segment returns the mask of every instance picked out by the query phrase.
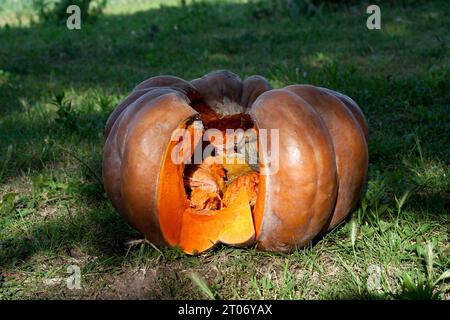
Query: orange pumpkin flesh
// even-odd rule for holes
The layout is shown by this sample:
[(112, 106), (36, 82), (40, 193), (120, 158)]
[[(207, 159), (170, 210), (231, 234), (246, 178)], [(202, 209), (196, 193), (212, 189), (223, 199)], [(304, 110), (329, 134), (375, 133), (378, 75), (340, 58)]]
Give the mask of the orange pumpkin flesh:
[[(170, 246), (179, 246), (188, 254), (200, 253), (211, 248), (220, 242), (232, 246), (245, 246), (254, 242), (255, 236), (255, 231), (252, 214), (252, 207), (256, 203), (259, 173), (252, 171), (248, 165), (232, 157), (223, 156), (210, 157), (200, 165), (175, 164), (171, 157), (174, 152), (174, 147), (183, 140), (179, 139), (170, 143), (165, 153), (162, 168), (159, 174), (158, 195), (158, 216), (160, 228), (165, 239)], [(206, 118), (200, 113), (200, 119), (204, 119), (205, 126), (223, 130), (248, 125), (249, 121), (246, 115), (237, 115), (224, 120), (221, 127), (217, 125), (217, 119), (211, 120), (211, 113), (207, 113)], [(195, 129), (187, 121), (180, 126), (191, 132), (191, 152), (203, 142), (193, 140)], [(186, 167), (192, 167), (189, 172)], [(192, 155), (179, 155), (188, 157)]]
[[(284, 252), (303, 246), (320, 233), (332, 228), (344, 219), (357, 202), (366, 178), (367, 166), (367, 124), (361, 111), (353, 100), (339, 93), (326, 89), (309, 86), (291, 86), (273, 91), (265, 79), (259, 76), (252, 76), (243, 81), (228, 71), (218, 71), (189, 82), (170, 76), (155, 77), (142, 82), (111, 114), (105, 130), (105, 147), (103, 165), (105, 189), (113, 205), (131, 225), (157, 245), (179, 246), (188, 254), (200, 253), (220, 243), (236, 246), (248, 246), (254, 244), (260, 249)], [(195, 132), (203, 133), (208, 129), (217, 129), (225, 134), (225, 129), (256, 129), (258, 147), (262, 130), (267, 131), (269, 146), (275, 139), (270, 130), (279, 130), (279, 167), (275, 174), (264, 173), (274, 163), (268, 154), (258, 152), (258, 165), (243, 162), (241, 157), (213, 155), (201, 164), (186, 164), (173, 162), (173, 155), (184, 160), (191, 158), (196, 148), (204, 149), (216, 143), (214, 138), (195, 140)], [(186, 136), (172, 142), (172, 134), (177, 129), (188, 129), (190, 153), (176, 147)], [(204, 128), (197, 127), (199, 121)]]
[(253, 242), (254, 236), (254, 229), (251, 211), (246, 190), (242, 189), (233, 203), (226, 208), (219, 210), (205, 210), (197, 211), (190, 208), (186, 209), (183, 215), (182, 229), (180, 235), (179, 246), (187, 253), (200, 253), (212, 247), (219, 242), (234, 246), (244, 246)]

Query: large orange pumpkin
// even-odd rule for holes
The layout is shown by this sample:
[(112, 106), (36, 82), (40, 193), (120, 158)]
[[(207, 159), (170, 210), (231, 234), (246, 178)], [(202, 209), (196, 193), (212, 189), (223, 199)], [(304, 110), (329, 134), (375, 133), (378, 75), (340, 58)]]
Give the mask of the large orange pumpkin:
[[(113, 205), (131, 225), (156, 245), (180, 246), (187, 254), (200, 253), (220, 242), (234, 246), (247, 246), (256, 244), (259, 249), (284, 252), (303, 246), (319, 234), (331, 229), (341, 222), (356, 204), (361, 194), (366, 177), (368, 162), (367, 138), (368, 128), (363, 114), (355, 102), (347, 96), (328, 89), (306, 85), (294, 85), (274, 90), (262, 76), (251, 76), (243, 81), (236, 75), (228, 71), (217, 71), (189, 82), (173, 76), (157, 76), (142, 82), (116, 108), (110, 116), (106, 126), (103, 165), (103, 178), (106, 191)], [(267, 169), (274, 160), (268, 153), (258, 150), (256, 163), (250, 164), (245, 155), (234, 152), (229, 158), (220, 150), (221, 144), (211, 138), (192, 138), (196, 132), (201, 134), (215, 128), (227, 136), (226, 129), (254, 129), (257, 133), (255, 142), (244, 141), (248, 147), (261, 146), (263, 131), (266, 136), (266, 145), (277, 145), (277, 170), (269, 173)], [(180, 159), (192, 159), (195, 150), (204, 150), (208, 147), (213, 150), (212, 155), (197, 163), (174, 161), (174, 153)], [(181, 129), (190, 134), (174, 137), (174, 133)], [(193, 148), (176, 149), (183, 141)]]

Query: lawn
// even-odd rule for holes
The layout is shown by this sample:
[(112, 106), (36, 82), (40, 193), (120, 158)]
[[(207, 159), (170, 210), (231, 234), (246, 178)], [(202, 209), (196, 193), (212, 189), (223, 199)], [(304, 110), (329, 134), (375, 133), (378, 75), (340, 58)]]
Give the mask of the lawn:
[[(382, 30), (367, 30), (366, 4), (312, 8), (301, 5), (290, 9), (276, 1), (219, 0), (215, 1), (150, 1), (112, 0), (97, 20), (82, 24), (81, 30), (68, 30), (64, 24), (38, 23), (31, 7), (7, 0), (0, 10), (0, 299), (186, 299), (210, 297), (232, 299), (450, 299), (449, 271), (450, 183), (450, 68), (449, 58), (450, 3), (446, 1), (417, 1), (413, 4), (381, 5)], [(358, 102), (369, 123), (369, 177), (366, 192), (360, 204), (344, 223), (314, 242), (289, 254), (278, 254), (221, 246), (201, 256), (191, 257), (176, 249), (156, 248), (127, 225), (109, 204), (100, 181), (104, 125), (109, 114), (136, 84), (152, 75), (171, 74), (190, 80), (216, 69), (228, 69), (244, 78), (255, 73), (265, 76), (275, 88), (295, 83), (308, 83), (344, 92)], [(65, 282), (71, 275), (70, 266), (78, 266), (81, 272), (81, 289), (69, 289)]]

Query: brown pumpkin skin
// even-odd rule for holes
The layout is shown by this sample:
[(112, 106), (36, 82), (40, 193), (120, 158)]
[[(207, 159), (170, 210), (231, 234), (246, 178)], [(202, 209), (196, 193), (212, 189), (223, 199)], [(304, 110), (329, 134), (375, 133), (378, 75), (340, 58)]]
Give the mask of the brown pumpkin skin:
[(259, 231), (257, 225), (258, 247), (265, 250), (287, 252), (296, 247), (302, 247), (315, 237), (322, 229), (328, 221), (335, 202), (337, 187), (336, 163), (331, 138), (324, 123), (316, 111), (303, 100), (287, 90), (272, 90), (261, 95), (252, 106), (250, 113), (259, 129), (279, 129), (279, 171), (274, 175), (265, 176), (263, 180), (265, 192), (265, 204), (261, 203), (262, 198), (258, 197), (257, 205), (264, 205), (262, 223)]
[(363, 132), (352, 112), (334, 95), (323, 89), (307, 85), (294, 85), (284, 88), (300, 96), (319, 113), (330, 133), (333, 143), (339, 180), (338, 189), (338, 195), (332, 217), (325, 229), (329, 230), (333, 228), (342, 221), (356, 204), (362, 191), (365, 181), (368, 164), (368, 152), (366, 140)]
[[(188, 98), (175, 90), (162, 88), (150, 91), (131, 104), (120, 114), (107, 138), (105, 145), (103, 163), (103, 176), (105, 189), (113, 205), (122, 215), (130, 225), (146, 236), (148, 240), (157, 245), (163, 245), (167, 244), (161, 233), (158, 218), (157, 201), (158, 179), (163, 160), (164, 152), (169, 144), (172, 132), (188, 119), (198, 113), (187, 104)], [(164, 118), (164, 123), (159, 122)], [(170, 113), (170, 118), (166, 115)]]
[(226, 70), (220, 70), (208, 74), (200, 78), (192, 80), (191, 83), (196, 89), (200, 94), (203, 99), (207, 102), (218, 101), (222, 101), (225, 97), (234, 102), (238, 102), (240, 98), (242, 90), (242, 82), (240, 77)]
[[(268, 81), (264, 78), (260, 76), (250, 76), (243, 81), (236, 75), (226, 70), (222, 70), (218, 71), (212, 72), (200, 78), (192, 80), (191, 83), (198, 93), (201, 98), (210, 105), (216, 105), (215, 111), (222, 115), (231, 115), (230, 111), (246, 112), (250, 107), (257, 97), (266, 91), (271, 90), (272, 88)], [(227, 110), (223, 104), (227, 100), (233, 103), (234, 110)]]
[[(230, 116), (229, 103), (240, 112), (248, 114), (258, 129), (280, 129), (279, 171), (275, 175), (260, 176), (260, 188), (254, 214), (257, 247), (264, 250), (286, 252), (305, 245), (322, 231), (330, 229), (345, 217), (358, 199), (367, 172), (367, 143), (364, 135), (367, 131), (367, 124), (361, 111), (354, 101), (339, 93), (326, 89), (309, 86), (291, 86), (273, 91), (267, 80), (259, 76), (251, 76), (243, 81), (237, 76), (227, 71), (217, 71), (190, 82), (171, 76), (162, 76), (151, 78), (136, 86), (133, 92), (118, 105), (109, 118), (105, 130), (105, 144), (103, 162), (103, 176), (105, 189), (113, 205), (131, 225), (156, 245), (174, 245), (164, 237), (158, 216), (158, 184), (165, 152), (170, 142), (172, 132), (191, 119), (201, 117), (213, 122)], [(358, 142), (350, 147), (352, 153), (346, 153), (349, 138)], [(214, 107), (211, 113), (211, 103)]]
[(105, 138), (108, 136), (116, 120), (125, 109), (131, 104), (148, 92), (153, 90), (156, 88), (169, 88), (178, 91), (182, 93), (191, 99), (198, 95), (198, 94), (189, 82), (174, 76), (157, 76), (148, 79), (142, 82), (135, 87), (130, 95), (127, 96), (114, 110), (109, 117), (106, 124), (104, 134)]
[(242, 89), (242, 93), (240, 102), (246, 109), (246, 110), (250, 108), (256, 99), (263, 93), (272, 89), (272, 87), (266, 79), (262, 77), (257, 75), (253, 75), (245, 79), (243, 83)]
[(369, 131), (367, 121), (363, 113), (359, 107), (354, 100), (347, 96), (339, 92), (338, 92), (325, 88), (317, 87), (335, 96), (342, 101), (345, 105), (352, 113), (362, 130), (367, 142)]

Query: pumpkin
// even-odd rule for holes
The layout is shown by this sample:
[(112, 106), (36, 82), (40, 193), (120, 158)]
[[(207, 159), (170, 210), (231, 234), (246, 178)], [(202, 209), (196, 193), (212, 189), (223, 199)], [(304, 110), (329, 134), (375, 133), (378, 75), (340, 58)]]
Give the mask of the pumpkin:
[[(240, 247), (253, 245), (262, 250), (289, 252), (294, 248), (304, 246), (316, 236), (333, 228), (341, 222), (357, 204), (366, 180), (368, 161), (367, 137), (368, 129), (366, 120), (358, 105), (349, 97), (328, 89), (307, 85), (293, 85), (275, 90), (262, 76), (251, 76), (242, 81), (237, 75), (225, 70), (213, 72), (189, 82), (174, 76), (157, 76), (140, 83), (113, 111), (106, 124), (103, 163), (103, 175), (105, 190), (114, 207), (128, 222), (151, 242), (157, 245), (177, 246), (189, 254), (201, 253), (219, 243)], [(252, 139), (241, 140), (241, 150), (253, 150), (262, 146), (263, 137), (267, 146), (277, 146), (274, 155), (261, 148), (256, 153), (256, 161), (250, 162), (246, 152), (236, 152), (236, 145), (222, 143), (213, 137), (204, 137), (205, 133), (212, 131), (222, 133), (227, 142), (228, 129), (257, 132)], [(202, 152), (208, 148), (213, 151), (199, 163), (192, 160), (196, 150)]]

